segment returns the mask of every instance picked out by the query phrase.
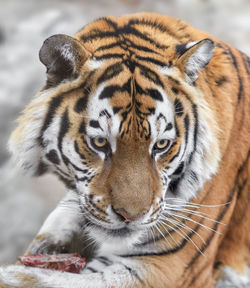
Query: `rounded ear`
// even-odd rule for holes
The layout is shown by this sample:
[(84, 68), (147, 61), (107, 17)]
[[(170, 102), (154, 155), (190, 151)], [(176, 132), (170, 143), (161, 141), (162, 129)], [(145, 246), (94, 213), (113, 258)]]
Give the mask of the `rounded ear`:
[(72, 79), (76, 78), (79, 74), (82, 66), (90, 54), (77, 39), (71, 37), (63, 34), (59, 34), (50, 37), (44, 41), (39, 53), (39, 57), (41, 62), (46, 66), (48, 79), (47, 86), (54, 86), (67, 79)]
[(190, 84), (194, 83), (194, 82), (198, 77), (198, 72), (202, 69), (208, 64), (212, 57), (214, 52), (214, 42), (209, 39), (204, 39), (204, 40), (192, 42), (188, 42), (187, 44), (181, 44), (176, 46), (176, 52), (179, 57), (177, 61), (177, 65), (180, 69), (180, 70), (184, 72), (186, 76), (186, 81)]

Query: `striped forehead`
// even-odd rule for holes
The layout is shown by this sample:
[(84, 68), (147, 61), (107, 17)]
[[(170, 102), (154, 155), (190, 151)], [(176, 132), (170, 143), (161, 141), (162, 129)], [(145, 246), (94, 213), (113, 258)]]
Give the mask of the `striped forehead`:
[[(115, 85), (104, 83), (100, 84), (93, 95), (90, 98), (88, 108), (88, 120), (87, 133), (89, 137), (106, 137), (111, 143), (115, 143), (117, 137), (123, 137), (125, 133), (130, 136), (148, 139), (161, 139), (167, 136), (169, 138), (174, 138), (174, 120), (173, 107), (165, 91), (160, 87), (155, 86), (154, 88), (144, 88), (138, 83), (136, 79), (129, 78), (126, 82), (120, 85)], [(134, 86), (134, 90), (130, 88)]]

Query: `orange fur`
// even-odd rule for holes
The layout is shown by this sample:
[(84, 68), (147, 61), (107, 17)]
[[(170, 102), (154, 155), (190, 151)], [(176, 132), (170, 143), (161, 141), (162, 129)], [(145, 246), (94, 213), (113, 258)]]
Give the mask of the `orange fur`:
[[(120, 28), (135, 19), (133, 26), (145, 36), (149, 35), (159, 46), (138, 36), (127, 34), (127, 42), (117, 46), (113, 45), (104, 52), (115, 55), (121, 53), (124, 61), (144, 54), (136, 48), (130, 47), (136, 53), (131, 56), (125, 46), (134, 40), (137, 46), (142, 46), (159, 53), (151, 55), (149, 51), (147, 55), (157, 61), (172, 63), (175, 68), (171, 75), (161, 75), (155, 70), (164, 85), (164, 89), (172, 102), (177, 97), (172, 91), (178, 91), (178, 97), (182, 97), (185, 106), (190, 112), (192, 107), (185, 95), (197, 104), (200, 114), (208, 123), (214, 136), (214, 149), (203, 156), (209, 164), (221, 158), (218, 172), (205, 185), (193, 202), (208, 205), (221, 205), (215, 207), (205, 206), (198, 209), (226, 226), (203, 218), (202, 224), (219, 233), (197, 227), (196, 223), (202, 220), (196, 215), (189, 215), (192, 221), (187, 221), (187, 226), (201, 235), (193, 234), (192, 239), (205, 256), (199, 253), (190, 241), (183, 242), (183, 238), (176, 232), (162, 240), (162, 245), (170, 249), (177, 244), (184, 246), (175, 252), (159, 256), (145, 256), (137, 258), (148, 273), (148, 277), (132, 287), (183, 288), (213, 288), (217, 280), (220, 268), (225, 265), (230, 266), (240, 273), (245, 273), (250, 261), (250, 210), (248, 209), (250, 202), (249, 181), (250, 165), (249, 156), (250, 123), (249, 98), (250, 84), (249, 63), (244, 55), (229, 45), (179, 20), (157, 14), (143, 13), (123, 16), (119, 18), (109, 17), (92, 22), (74, 36), (95, 59), (103, 55), (102, 46), (112, 44), (119, 40), (124, 40), (122, 34), (115, 37), (109, 34), (115, 29), (105, 20), (110, 19)], [(101, 213), (110, 203), (116, 208), (124, 208), (133, 215), (149, 209), (152, 202), (156, 210), (155, 197), (159, 195), (162, 188), (152, 160), (147, 154), (149, 142), (147, 138), (148, 128), (146, 123), (142, 123), (140, 132), (135, 130), (136, 114), (132, 112), (132, 127), (123, 140), (117, 140), (117, 151), (113, 158), (102, 167), (102, 161), (91, 151), (87, 156), (82, 140), (84, 133), (78, 134), (80, 122), (87, 115), (84, 110), (80, 116), (74, 112), (74, 105), (81, 96), (81, 89), (77, 88), (85, 81), (91, 68), (86, 66), (78, 59), (83, 67), (77, 67), (80, 77), (71, 83), (61, 83), (52, 97), (65, 93), (68, 97), (64, 99), (56, 114), (61, 116), (65, 108), (69, 107), (69, 119), (73, 124), (69, 133), (71, 138), (76, 140), (80, 152), (86, 156), (89, 166), (100, 170), (98, 175), (90, 185), (92, 194), (104, 197), (96, 205), (98, 218), (106, 217)], [(190, 54), (179, 58), (175, 49), (175, 45), (201, 40), (206, 38), (213, 40), (215, 44), (214, 56), (206, 67), (199, 74), (195, 87), (184, 82), (185, 64)], [(148, 81), (136, 67), (132, 73), (127, 67), (120, 74), (109, 79), (106, 85), (123, 85), (131, 75), (145, 89), (152, 89), (152, 83)], [(181, 144), (181, 138), (185, 133), (183, 119), (177, 119), (181, 136), (176, 138), (176, 145), (172, 147), (166, 157), (155, 164), (160, 170), (176, 154)], [(105, 59), (105, 62), (88, 81), (91, 85), (91, 92), (97, 89), (97, 81), (108, 67), (116, 62), (115, 58)], [(113, 107), (126, 107), (131, 101), (129, 93), (125, 91), (115, 93), (110, 102)], [(21, 124), (15, 133), (16, 142), (20, 142), (25, 122), (30, 120), (28, 113), (36, 104), (31, 104), (26, 110), (20, 120)], [(156, 105), (153, 100), (143, 96), (135, 99), (141, 103), (140, 109), (145, 113)], [(94, 36), (97, 30), (107, 34), (100, 39)], [(122, 132), (128, 128), (128, 121), (123, 123)], [(142, 62), (146, 66), (152, 68), (150, 63)], [(202, 106), (205, 102), (207, 106), (207, 110)], [(155, 74), (149, 75), (154, 80)], [(137, 137), (140, 133), (144, 138)], [(121, 116), (123, 110), (117, 113)], [(132, 85), (131, 90), (136, 89)], [(188, 215), (187, 211), (182, 215)], [(137, 194), (136, 200), (132, 201)]]

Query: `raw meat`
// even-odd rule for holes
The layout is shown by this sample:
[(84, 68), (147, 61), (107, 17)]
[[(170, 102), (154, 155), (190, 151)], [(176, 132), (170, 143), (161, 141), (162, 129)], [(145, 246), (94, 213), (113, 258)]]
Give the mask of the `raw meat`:
[(79, 254), (75, 253), (73, 254), (64, 254), (42, 255), (44, 254), (35, 255), (23, 256), (19, 257), (19, 259), (24, 265), (29, 266), (33, 266), (42, 268), (51, 269), (57, 270), (65, 272), (78, 273), (82, 270), (86, 263), (86, 258), (81, 258)]

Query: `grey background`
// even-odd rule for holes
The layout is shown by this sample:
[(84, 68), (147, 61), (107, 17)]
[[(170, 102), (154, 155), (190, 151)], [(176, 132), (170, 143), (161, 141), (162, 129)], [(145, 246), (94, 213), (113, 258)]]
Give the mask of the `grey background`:
[(105, 15), (117, 15), (144, 11), (157, 12), (178, 17), (226, 41), (246, 53), (250, 56), (250, 0), (133, 0), (84, 0), (58, 1), (46, 0), (39, 1), (33, 0), (0, 0), (0, 265), (15, 262), (17, 256), (22, 254), (29, 243), (36, 233), (48, 214), (54, 207), (63, 194), (64, 188), (54, 176), (44, 176), (40, 178), (32, 179), (16, 171), (13, 164), (9, 160), (9, 156), (6, 148), (9, 135), (15, 126), (15, 120), (20, 112), (45, 82), (45, 69), (38, 59), (38, 52), (45, 38), (53, 34), (60, 33), (72, 35), (89, 21)]

